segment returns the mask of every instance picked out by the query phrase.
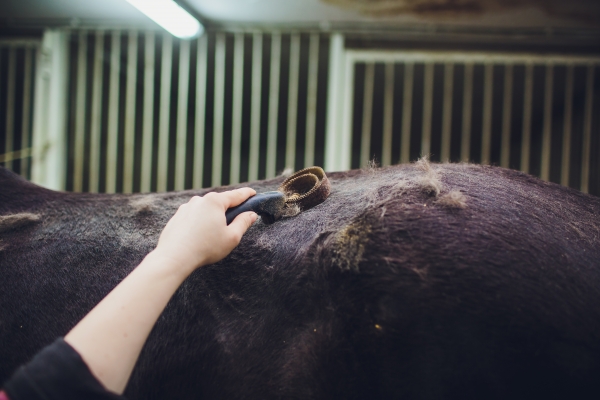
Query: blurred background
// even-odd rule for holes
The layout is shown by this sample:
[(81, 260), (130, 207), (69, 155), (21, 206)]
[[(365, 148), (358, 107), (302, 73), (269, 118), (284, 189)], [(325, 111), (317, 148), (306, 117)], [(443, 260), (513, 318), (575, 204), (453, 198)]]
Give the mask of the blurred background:
[(406, 163), (428, 154), (433, 161), (474, 162), (516, 169), (600, 196), (600, 1), (594, 0), (181, 0), (176, 2), (204, 26), (200, 35), (187, 40), (173, 36), (125, 0), (3, 0), (0, 6), (0, 164), (41, 185), (58, 190), (93, 192), (147, 192), (218, 186), (274, 177), (284, 169), (319, 165), (330, 171), (364, 167), (371, 159), (382, 165)]

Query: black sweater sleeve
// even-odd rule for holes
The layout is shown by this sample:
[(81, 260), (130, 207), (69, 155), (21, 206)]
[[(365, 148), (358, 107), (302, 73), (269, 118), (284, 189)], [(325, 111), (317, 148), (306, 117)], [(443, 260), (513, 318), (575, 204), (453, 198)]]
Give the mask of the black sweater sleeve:
[(4, 384), (4, 389), (10, 400), (79, 400), (83, 399), (96, 400), (126, 400), (125, 398), (106, 390), (103, 386), (92, 374), (90, 370), (79, 354), (70, 345), (60, 338), (37, 354), (29, 364), (19, 368), (10, 380)]

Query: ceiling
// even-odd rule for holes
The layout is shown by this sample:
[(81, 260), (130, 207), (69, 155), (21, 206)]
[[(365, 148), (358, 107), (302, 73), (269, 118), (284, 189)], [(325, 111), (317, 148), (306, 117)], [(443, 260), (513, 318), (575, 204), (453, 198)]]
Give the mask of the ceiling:
[[(422, 24), (465, 25), (508, 28), (513, 27), (581, 27), (600, 28), (600, 1), (596, 0), (180, 0), (182, 4), (201, 17), (206, 23), (304, 24), (309, 23), (330, 26), (337, 23), (352, 24)], [(0, 21), (9, 22), (13, 25), (25, 24), (54, 25), (106, 24), (131, 26), (154, 25), (148, 19), (124, 0), (2, 0), (0, 7)]]
[[(411, 23), (440, 23), (447, 24), (499, 26), (503, 27), (514, 26), (549, 27), (582, 25), (581, 16), (588, 17), (592, 10), (595, 16), (600, 16), (600, 1), (596, 0), (217, 0), (186, 0), (192, 7), (209, 19), (219, 21), (258, 22), (317, 22), (321, 23), (352, 22), (377, 24), (382, 22)], [(568, 18), (562, 16), (567, 14), (561, 9), (557, 13), (544, 6), (555, 2), (559, 4), (583, 4), (583, 11), (574, 17)]]
[(142, 19), (143, 16), (132, 6), (124, 0), (104, 0), (100, 1), (78, 0), (3, 0), (0, 6), (2, 12), (2, 16), (14, 18), (47, 18), (51, 19), (68, 17), (72, 17), (100, 19), (108, 18), (131, 19)]

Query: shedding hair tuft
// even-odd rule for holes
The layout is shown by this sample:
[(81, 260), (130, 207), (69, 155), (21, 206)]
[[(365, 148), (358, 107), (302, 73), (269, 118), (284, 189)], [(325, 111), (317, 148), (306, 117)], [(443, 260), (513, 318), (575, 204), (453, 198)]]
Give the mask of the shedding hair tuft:
[(301, 211), (300, 205), (294, 204), (290, 206), (288, 206), (283, 210), (282, 217), (285, 218), (292, 217), (298, 215)]
[(283, 178), (288, 178), (290, 176), (294, 173), (294, 169), (290, 167), (287, 167), (289, 168), (285, 168), (281, 173), (280, 176), (285, 177)]
[(372, 230), (370, 225), (367, 224), (366, 221), (358, 221), (342, 228), (335, 236), (335, 240), (332, 245), (333, 255), (332, 259), (334, 264), (344, 271), (348, 271), (359, 272), (359, 265), (363, 258), (364, 254), (369, 242), (369, 236)]
[(442, 189), (442, 185), (438, 174), (432, 166), (429, 161), (428, 156), (422, 156), (415, 164), (418, 170), (424, 171), (424, 175), (419, 178), (418, 183), (419, 186), (423, 192), (431, 196), (438, 197)]
[(453, 190), (449, 192), (442, 195), (436, 202), (436, 204), (450, 208), (458, 208), (463, 209), (467, 207), (466, 201), (466, 197), (463, 193), (458, 190)]
[(27, 213), (20, 213), (16, 214), (0, 216), (0, 233), (19, 228), (39, 221), (41, 217), (39, 214)]
[(130, 205), (134, 208), (136, 214), (147, 214), (153, 212), (154, 208), (154, 199), (150, 196), (144, 196), (146, 197), (141, 197), (130, 201)]
[(420, 170), (424, 172), (430, 172), (432, 169), (431, 163), (430, 163), (428, 155), (424, 155), (415, 162), (415, 166)]
[(379, 165), (376, 159), (373, 159), (368, 161), (366, 166), (363, 169), (364, 171), (373, 173), (374, 172), (379, 168)]

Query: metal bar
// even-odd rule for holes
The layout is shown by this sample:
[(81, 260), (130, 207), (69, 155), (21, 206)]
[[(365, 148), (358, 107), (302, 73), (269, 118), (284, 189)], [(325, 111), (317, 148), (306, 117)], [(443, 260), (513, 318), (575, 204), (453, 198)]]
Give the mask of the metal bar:
[(344, 135), (351, 135), (350, 128), (350, 120), (352, 117), (352, 103), (348, 97), (346, 90), (352, 91), (351, 86), (345, 87), (346, 79), (344, 73), (348, 71), (348, 64), (345, 60), (344, 36), (340, 33), (333, 33), (330, 37), (329, 49), (328, 72), (326, 133), (325, 144), (325, 163), (324, 167), (327, 171), (340, 170), (344, 169), (341, 165), (340, 143), (343, 141)]
[(87, 31), (79, 32), (78, 45), (77, 78), (75, 116), (74, 155), (74, 163), (73, 190), (80, 193), (83, 189), (84, 150), (86, 113), (86, 97), (87, 86), (86, 82), (87, 74), (87, 60), (88, 44)]
[(152, 151), (154, 146), (153, 142), (154, 118), (154, 90), (155, 68), (155, 32), (147, 32), (144, 36), (145, 43), (144, 56), (144, 100), (143, 104), (142, 141), (141, 180), (140, 192), (149, 192), (151, 189), (152, 175)]
[(482, 142), (481, 155), (481, 164), (490, 164), (491, 160), (491, 147), (492, 125), (492, 110), (493, 80), (493, 64), (486, 64), (484, 68), (484, 93), (483, 116)]
[(463, 106), (461, 148), (461, 161), (468, 162), (470, 158), (471, 131), (472, 117), (473, 80), (473, 64), (467, 63), (465, 66), (464, 75)]
[(235, 36), (234, 48), (233, 97), (232, 124), (232, 138), (230, 164), (230, 184), (235, 184), (240, 182), (241, 154), (242, 120), (242, 112), (244, 65), (244, 35), (238, 32)]
[(266, 177), (269, 179), (275, 177), (276, 173), (277, 141), (277, 132), (279, 101), (280, 78), (281, 56), (281, 34), (273, 31), (271, 39), (271, 52), (269, 98), (268, 134), (267, 143)]
[(89, 192), (96, 193), (99, 191), (100, 160), (101, 142), (102, 106), (103, 73), (104, 31), (97, 31), (94, 52), (94, 58), (91, 115), (90, 153), (89, 184)]
[[(70, 33), (61, 29), (46, 29), (43, 36), (43, 50), (40, 52), (45, 60), (36, 59), (36, 70), (42, 74), (47, 83), (46, 98), (38, 97), (39, 92), (35, 90), (34, 109), (40, 107), (45, 108), (44, 113), (47, 118), (40, 120), (34, 118), (32, 145), (34, 149), (44, 149), (34, 151), (32, 161), (32, 182), (54, 190), (66, 190), (66, 184), (67, 172), (66, 168), (67, 150), (67, 112), (69, 84), (68, 72), (70, 52)], [(36, 80), (36, 86), (40, 82)]]
[[(23, 98), (23, 103), (22, 107), (23, 111), (22, 116), (22, 120), (21, 149), (27, 149), (30, 145), (31, 121), (31, 102), (32, 80), (32, 57), (33, 57), (31, 48), (25, 48), (24, 75)], [(21, 176), (27, 179), (29, 178), (29, 171), (30, 159), (23, 159), (21, 162)]]
[[(7, 88), (6, 118), (5, 133), (6, 134), (5, 141), (5, 153), (13, 152), (14, 148), (14, 133), (15, 111), (15, 98), (16, 64), (16, 47), (10, 47), (8, 54)], [(6, 160), (5, 167), (12, 170), (13, 166), (12, 160)]]
[(251, 116), (250, 144), (249, 167), (249, 181), (253, 181), (258, 179), (259, 156), (260, 136), (261, 99), (262, 71), (262, 44), (263, 38), (261, 33), (255, 33), (253, 36), (253, 48), (252, 71), (252, 93)]
[(364, 87), (363, 108), (362, 133), (361, 138), (360, 166), (365, 168), (368, 164), (370, 159), (371, 135), (372, 119), (374, 87), (374, 63), (367, 63), (365, 67)]
[(225, 74), (225, 47), (226, 45), (224, 32), (216, 34), (215, 49), (215, 70), (214, 105), (213, 145), (212, 154), (212, 173), (211, 186), (220, 186), (222, 181), (223, 155), (223, 133)]
[(544, 106), (543, 133), (542, 144), (541, 179), (548, 181), (550, 177), (551, 142), (552, 124), (553, 89), (553, 64), (549, 62), (546, 66), (546, 73), (544, 97), (545, 101)]
[(574, 78), (574, 65), (570, 63), (567, 67), (567, 71), (565, 93), (565, 107), (564, 114), (563, 139), (561, 169), (561, 184), (565, 186), (569, 186), (570, 163), (571, 147), (571, 130), (573, 106)]
[(504, 72), (503, 111), (501, 145), (501, 156), (500, 165), (505, 168), (509, 168), (510, 158), (510, 146), (511, 132), (512, 110), (513, 84), (513, 64), (506, 64)]
[(309, 54), (309, 67), (308, 76), (307, 99), (306, 131), (305, 148), (304, 167), (308, 167), (314, 165), (315, 153), (316, 119), (317, 107), (317, 97), (319, 50), (320, 35), (317, 32), (310, 35)]
[(452, 112), (454, 73), (454, 63), (446, 63), (444, 67), (444, 83), (442, 127), (442, 132), (441, 153), (440, 158), (442, 162), (448, 162), (450, 159), (451, 135)]
[(299, 74), (300, 52), (300, 33), (291, 34), (290, 51), (290, 61), (289, 80), (287, 126), (285, 167), (295, 169), (296, 144), (297, 124), (298, 98)]
[(55, 190), (66, 190), (65, 184), (67, 175), (66, 166), (66, 138), (67, 126), (66, 115), (68, 84), (69, 33), (60, 29), (46, 29), (43, 34), (42, 45), (36, 53), (36, 73), (34, 95), (34, 112), (32, 136), (32, 148), (40, 150), (32, 152), (31, 181), (36, 184)]
[[(344, 81), (340, 88), (344, 92), (341, 101), (343, 101), (343, 107), (338, 111), (343, 119), (341, 132), (338, 130), (335, 144), (332, 139), (328, 144), (328, 152), (332, 151), (336, 149), (336, 166), (338, 170), (347, 170), (351, 168), (352, 144), (352, 126), (354, 95), (354, 87), (355, 61), (350, 57), (343, 57), (343, 50), (341, 57), (345, 60), (345, 64), (342, 69), (342, 74)], [(331, 68), (329, 72), (334, 72)], [(341, 44), (337, 41), (337, 45)], [(343, 45), (343, 41), (340, 43)]]
[(403, 108), (402, 121), (401, 141), (400, 158), (400, 163), (408, 163), (410, 160), (410, 147), (411, 127), (412, 109), (414, 70), (414, 64), (410, 62), (405, 63), (404, 78)]
[(107, 139), (106, 170), (106, 193), (112, 193), (116, 192), (116, 186), (118, 154), (118, 138), (119, 96), (120, 63), (121, 43), (121, 31), (113, 31), (111, 35), (111, 46), (110, 65), (109, 88), (108, 121)]
[(193, 188), (201, 188), (203, 184), (204, 140), (205, 142), (205, 116), (206, 94), (207, 66), (207, 35), (204, 35), (198, 39), (197, 46), (196, 92), (195, 128), (194, 147), (194, 155), (193, 184)]
[[(0, 50), (0, 76), (2, 75), (2, 71), (3, 71), (2, 67), (2, 63), (3, 55), (1, 47)], [(4, 83), (0, 78), (0, 93), (1, 95), (4, 91)]]
[[(44, 166), (42, 156), (45, 152), (46, 134), (46, 127), (48, 120), (48, 114), (47, 107), (43, 107), (47, 102), (49, 91), (48, 75), (50, 72), (48, 56), (43, 56), (43, 52), (46, 51), (46, 44), (44, 39), (48, 40), (48, 35), (45, 34), (42, 40), (42, 45), (36, 51), (34, 56), (35, 70), (34, 75), (32, 133), (31, 138), (31, 146), (42, 144), (42, 151), (37, 152), (37, 154), (31, 153), (31, 162), (30, 167), (31, 173), (30, 178), (33, 183), (37, 178), (44, 179), (43, 173), (39, 170)], [(2, 57), (2, 53), (0, 51), (0, 61)], [(0, 90), (2, 87), (2, 82), (0, 82)], [(0, 63), (0, 72), (2, 67)]]
[[(138, 31), (130, 31), (128, 37), (127, 75), (126, 79), (125, 108), (124, 141), (123, 170), (123, 193), (129, 193), (133, 192), (135, 143), (136, 100), (137, 76), (138, 50)], [(154, 76), (153, 65), (153, 59), (150, 66), (146, 65), (145, 68), (151, 68), (152, 77)], [(151, 41), (153, 48), (153, 35)]]
[(425, 51), (412, 51), (360, 50), (347, 50), (347, 55), (358, 62), (405, 62), (409, 63), (424, 62), (438, 63), (497, 64), (503, 64), (507, 62), (515, 64), (540, 64), (545, 63), (550, 59), (555, 63), (571, 63), (575, 64), (600, 63), (600, 57), (596, 55), (590, 56), (581, 55), (549, 54), (494, 53), (468, 52), (438, 51), (433, 52)]
[(522, 137), (520, 169), (525, 173), (529, 173), (530, 161), (531, 134), (532, 112), (533, 88), (533, 64), (527, 64), (525, 68), (524, 99), (523, 124), (522, 133)]
[(175, 190), (183, 190), (185, 187), (186, 162), (187, 126), (188, 109), (189, 87), (190, 59), (190, 40), (180, 40), (178, 84), (177, 126), (176, 131), (175, 179)]
[(431, 137), (432, 123), (433, 105), (434, 63), (425, 63), (424, 80), (423, 113), (422, 128), (421, 156), (429, 156), (431, 151)]
[(162, 192), (167, 191), (168, 166), (169, 144), (170, 108), (171, 90), (172, 64), (173, 43), (171, 34), (165, 34), (163, 38), (162, 46), (161, 77), (160, 102), (159, 107), (159, 134), (157, 172), (157, 191)]
[(590, 159), (591, 143), (592, 119), (594, 92), (594, 65), (590, 64), (587, 69), (585, 106), (584, 117), (584, 125), (582, 145), (582, 155), (581, 178), (581, 190), (584, 194), (589, 192)]
[(394, 65), (393, 63), (387, 63), (385, 66), (385, 76), (384, 103), (383, 126), (382, 156), (381, 160), (382, 166), (387, 166), (392, 164), (392, 134), (393, 122), (394, 100), (394, 80), (395, 76)]

